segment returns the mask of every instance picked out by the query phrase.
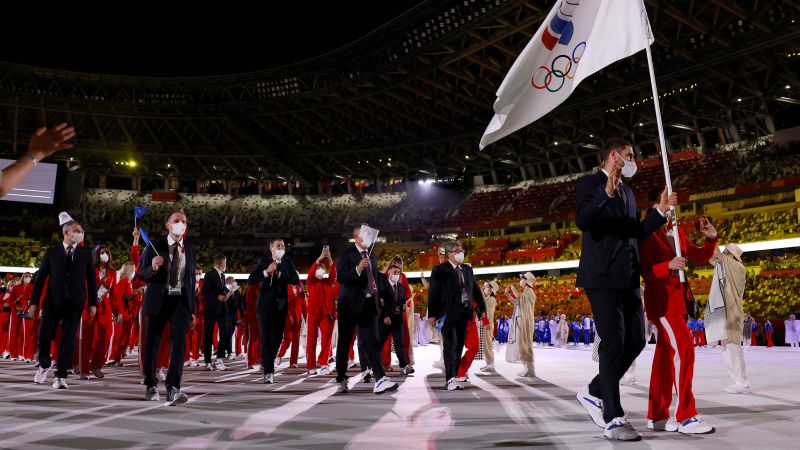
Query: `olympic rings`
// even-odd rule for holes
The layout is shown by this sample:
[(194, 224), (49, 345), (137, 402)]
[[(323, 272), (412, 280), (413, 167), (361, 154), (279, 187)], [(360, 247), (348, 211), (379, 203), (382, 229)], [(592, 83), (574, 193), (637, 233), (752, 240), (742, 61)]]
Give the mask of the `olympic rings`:
[[(535, 71), (530, 81), (532, 87), (538, 90), (546, 90), (550, 92), (557, 92), (565, 85), (565, 78), (572, 80), (574, 77), (574, 71), (572, 76), (569, 75), (574, 67), (577, 71), (577, 66), (582, 58), (586, 48), (586, 41), (582, 41), (573, 48), (571, 56), (564, 54), (556, 56), (551, 62), (550, 66), (542, 65)], [(556, 88), (550, 88), (554, 77), (561, 79), (560, 85)], [(566, 65), (562, 68), (556, 68), (557, 63), (561, 58), (566, 58)], [(539, 74), (544, 71), (543, 79)], [(580, 47), (580, 54), (577, 54)]]

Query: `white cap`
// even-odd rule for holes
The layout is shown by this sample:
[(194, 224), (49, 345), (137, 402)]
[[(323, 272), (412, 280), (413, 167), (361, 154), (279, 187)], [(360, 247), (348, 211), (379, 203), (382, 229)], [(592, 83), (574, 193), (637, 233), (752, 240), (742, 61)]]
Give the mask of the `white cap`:
[(527, 272), (519, 277), (525, 279), (527, 284), (532, 287), (535, 283), (536, 278), (531, 272)]
[(730, 243), (726, 244), (725, 249), (726, 250), (736, 259), (740, 262), (742, 261), (741, 256), (743, 252), (742, 250), (737, 244), (733, 243)]
[(67, 223), (73, 220), (70, 215), (66, 212), (62, 212), (58, 214), (59, 221), (59, 225), (62, 226), (66, 223)]

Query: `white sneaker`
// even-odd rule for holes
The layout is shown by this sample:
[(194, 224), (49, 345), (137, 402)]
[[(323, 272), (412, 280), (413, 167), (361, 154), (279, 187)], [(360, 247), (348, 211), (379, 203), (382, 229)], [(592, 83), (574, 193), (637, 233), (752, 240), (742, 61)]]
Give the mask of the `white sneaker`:
[(526, 364), (526, 369), (522, 372), (519, 373), (518, 376), (524, 378), (534, 378), (536, 377), (535, 370), (533, 364)]
[(157, 373), (157, 377), (161, 382), (165, 382), (166, 380), (166, 376), (165, 372), (163, 368), (161, 368)]
[(319, 375), (329, 375), (332, 373), (329, 367), (325, 366), (324, 366), (320, 368), (318, 372)]
[(401, 374), (405, 376), (407, 376), (411, 375), (415, 373), (415, 369), (411, 365), (407, 365), (401, 369)]
[(41, 368), (41, 367), (37, 369), (37, 372), (34, 377), (34, 382), (37, 384), (41, 384), (45, 382), (50, 368), (44, 369)]
[(395, 391), (398, 387), (398, 383), (391, 381), (388, 377), (384, 377), (377, 381), (373, 389), (373, 394), (381, 394), (385, 392)]
[(373, 374), (371, 370), (367, 370), (361, 373), (361, 382), (364, 383), (369, 383), (373, 381)]
[(496, 370), (493, 364), (488, 364), (487, 365), (483, 367), (480, 369), (482, 372), (489, 373), (496, 373)]
[(452, 378), (447, 381), (446, 386), (447, 390), (450, 391), (460, 390), (464, 390), (464, 386), (459, 383), (456, 379), (457, 378)]
[(198, 361), (195, 359), (191, 359), (189, 362), (189, 366), (192, 367), (198, 367), (199, 365)]
[(607, 424), (604, 433), (604, 435), (607, 439), (625, 441), (637, 441), (641, 440), (641, 434), (633, 428), (631, 424), (623, 417), (617, 417)]
[(233, 354), (229, 354), (227, 359), (230, 361), (234, 361), (236, 358)]
[(723, 388), (725, 391), (732, 394), (747, 394), (751, 393), (749, 386), (737, 382)]
[(282, 361), (282, 358), (279, 356), (277, 356), (274, 361), (274, 366), (276, 367), (280, 365)]
[(636, 377), (624, 377), (624, 376), (620, 379), (619, 384), (625, 386), (632, 386), (636, 385)]
[(602, 400), (590, 394), (587, 389), (577, 394), (577, 399), (590, 415), (594, 423), (599, 427), (606, 428), (606, 423), (603, 418), (603, 411)]
[(469, 379), (468, 376), (463, 376), (465, 377), (457, 377), (455, 378), (456, 382), (461, 383), (469, 383)]
[(311, 376), (316, 376), (318, 375), (318, 371), (315, 369), (310, 369), (312, 370), (308, 370), (308, 375)]
[(677, 432), (679, 426), (678, 422), (670, 418), (669, 419), (657, 420), (648, 420), (647, 428), (651, 430), (658, 431)]
[(214, 369), (214, 367), (212, 363), (207, 363), (206, 365), (205, 363), (205, 368), (209, 371), (213, 371)]
[(445, 366), (443, 360), (439, 360), (433, 363), (433, 367), (437, 369), (444, 370), (445, 370)]
[(214, 369), (220, 371), (224, 371), (227, 369), (226, 368), (222, 360), (222, 359), (219, 358), (215, 360), (214, 365)]
[(9, 359), (10, 355), (11, 354), (7, 351), (3, 352), (1, 357), (4, 359)]
[(714, 432), (715, 428), (705, 423), (702, 418), (698, 415), (693, 417), (682, 422), (678, 428), (678, 432), (684, 434), (709, 434)]
[(60, 378), (56, 377), (54, 380), (53, 385), (52, 384), (53, 389), (67, 389), (68, 387), (67, 383), (65, 378)]
[(274, 382), (274, 375), (275, 374), (272, 373), (264, 375), (263, 382), (265, 384), (273, 384)]
[(348, 361), (347, 367), (348, 369), (353, 368), (356, 366), (356, 365), (355, 361), (351, 360), (352, 361)]

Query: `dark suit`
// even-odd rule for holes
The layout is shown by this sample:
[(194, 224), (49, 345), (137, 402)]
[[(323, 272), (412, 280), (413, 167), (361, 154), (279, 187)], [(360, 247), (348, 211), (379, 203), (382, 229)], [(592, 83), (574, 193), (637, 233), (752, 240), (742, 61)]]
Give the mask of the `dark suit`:
[(169, 268), (173, 249), (169, 247), (167, 236), (150, 241), (165, 261), (156, 272), (152, 268), (152, 259), (157, 256), (151, 245), (147, 246), (140, 260), (140, 277), (147, 285), (143, 298), (142, 317), (145, 321), (145, 344), (143, 359), (143, 369), (146, 387), (156, 386), (158, 381), (155, 375), (158, 352), (166, 323), (170, 321), (170, 361), (166, 381), (167, 388), (174, 387), (180, 389), (188, 328), (195, 305), (195, 269), (196, 251), (194, 246), (184, 241), (185, 267), (180, 294), (169, 294)]
[(227, 341), (228, 345), (227, 350), (229, 354), (233, 354), (233, 335), (236, 330), (238, 318), (240, 313), (243, 320), (244, 316), (244, 302), (242, 294), (238, 289), (231, 296), (226, 303), (227, 315)]
[(611, 199), (605, 192), (607, 177), (603, 171), (580, 178), (576, 187), (577, 202), (576, 223), (582, 233), (582, 249), (576, 285), (585, 289), (591, 305), (598, 334), (601, 338), (599, 350), (599, 374), (590, 382), (589, 393), (603, 400), (604, 420), (609, 423), (613, 418), (625, 416), (619, 399), (619, 380), (644, 347), (644, 323), (639, 281), (640, 271), (637, 242), (664, 224), (667, 220), (657, 212), (650, 213), (643, 222), (638, 219), (634, 194), (627, 185), (622, 184)]
[[(379, 339), (378, 325), (379, 299), (377, 288), (378, 275), (376, 258), (374, 254), (370, 254), (370, 267), (359, 274), (356, 268), (364, 257), (354, 244), (342, 252), (336, 259), (336, 268), (337, 280), (340, 284), (339, 296), (337, 305), (338, 319), (338, 338), (336, 358), (337, 382), (346, 379), (346, 375), (349, 352), (354, 329), (358, 337), (361, 368), (371, 367), (376, 380), (383, 378), (385, 374), (381, 362), (378, 343)], [(376, 283), (374, 292), (369, 296), (369, 278), (368, 271), (372, 271), (372, 276)]]
[(473, 316), (473, 300), (477, 307), (474, 312), (480, 317), (485, 313), (486, 307), (483, 295), (475, 280), (471, 265), (461, 264), (463, 279), (462, 283), (457, 270), (449, 260), (445, 262), (433, 268), (430, 278), (429, 293), (429, 309), (431, 317), (440, 317), (446, 313), (446, 317), (442, 328), (443, 344), (443, 352), (446, 380), (456, 377), (461, 357), (464, 349), (466, 327)]
[(217, 323), (219, 327), (219, 338), (217, 350), (217, 358), (221, 359), (225, 357), (227, 352), (230, 352), (230, 340), (225, 338), (229, 336), (228, 329), (228, 316), (226, 302), (219, 301), (217, 296), (226, 295), (228, 291), (223, 280), (224, 274), (221, 275), (216, 268), (213, 268), (205, 274), (202, 290), (201, 290), (204, 300), (204, 335), (203, 346), (204, 360), (206, 364), (210, 364), (212, 360), (211, 356), (212, 350), (214, 327)]
[[(401, 369), (408, 364), (408, 361), (403, 344), (403, 336), (407, 328), (404, 324), (403, 315), (403, 311), (406, 300), (406, 294), (405, 287), (399, 282), (393, 286), (386, 275), (382, 273), (378, 273), (378, 282), (380, 299), (382, 304), (380, 314), (378, 319), (379, 335), (379, 344), (378, 348), (382, 348), (390, 335), (391, 335)], [(390, 325), (385, 325), (385, 319), (388, 317), (390, 321)]]
[(89, 306), (97, 306), (97, 295), (96, 280), (91, 251), (83, 247), (74, 247), (72, 261), (68, 261), (63, 243), (48, 249), (44, 256), (35, 280), (32, 294), (29, 303), (37, 305), (47, 281), (47, 288), (42, 304), (43, 311), (39, 333), (38, 357), (41, 368), (48, 368), (52, 365), (50, 352), (59, 322), (62, 327), (62, 334), (55, 377), (65, 378), (72, 362), (77, 332), (83, 309), (88, 297)]
[(261, 343), (263, 374), (269, 374), (274, 373), (274, 362), (280, 347), (283, 337), (286, 318), (288, 311), (288, 285), (298, 285), (300, 281), (297, 271), (288, 255), (284, 255), (272, 276), (266, 277), (264, 272), (273, 261), (272, 255), (268, 254), (261, 259), (248, 279), (251, 285), (261, 283), (261, 287), (256, 305), (256, 313), (259, 323)]

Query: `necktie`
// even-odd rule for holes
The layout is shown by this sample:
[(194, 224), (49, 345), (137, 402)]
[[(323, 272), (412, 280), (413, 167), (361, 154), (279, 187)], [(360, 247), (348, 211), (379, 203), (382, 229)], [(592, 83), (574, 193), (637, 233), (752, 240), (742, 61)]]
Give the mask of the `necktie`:
[(464, 288), (465, 284), (463, 272), (461, 266), (457, 266), (457, 271), (459, 279), (459, 284), (462, 289)]
[(72, 246), (68, 246), (67, 248), (66, 257), (67, 265), (70, 266), (72, 265), (73, 261), (73, 248)]
[(629, 210), (628, 207), (628, 200), (626, 191), (623, 186), (620, 182), (618, 189), (619, 194), (622, 199), (623, 203), (625, 207), (625, 212), (627, 216)]
[(223, 273), (220, 273), (220, 278), (223, 286), (225, 286), (225, 277)]
[(177, 287), (179, 278), (179, 257), (179, 245), (177, 242), (173, 244), (173, 250), (170, 263), (170, 268), (169, 281), (170, 287), (175, 288)]
[[(373, 272), (372, 271), (371, 265), (367, 268), (368, 272), (367, 274), (368, 278), (368, 294), (373, 295), (376, 290), (376, 285)], [(361, 254), (363, 258), (369, 258), (367, 251), (362, 251)]]

